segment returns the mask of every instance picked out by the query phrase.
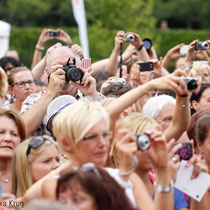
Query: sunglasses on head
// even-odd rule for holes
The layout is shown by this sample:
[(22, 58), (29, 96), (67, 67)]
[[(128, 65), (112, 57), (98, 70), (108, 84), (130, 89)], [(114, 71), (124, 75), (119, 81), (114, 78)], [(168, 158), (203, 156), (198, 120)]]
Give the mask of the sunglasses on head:
[(31, 149), (35, 149), (39, 147), (45, 143), (45, 141), (50, 141), (54, 142), (53, 138), (49, 137), (51, 136), (44, 135), (42, 136), (37, 136), (32, 138), (29, 142), (28, 147), (26, 152), (26, 156), (28, 156), (30, 154), (31, 150)]
[(93, 171), (98, 178), (101, 179), (101, 176), (98, 170), (99, 169), (97, 169), (95, 164), (91, 162), (87, 163), (86, 163), (79, 167), (74, 167), (74, 171), (80, 170), (81, 171), (86, 172)]

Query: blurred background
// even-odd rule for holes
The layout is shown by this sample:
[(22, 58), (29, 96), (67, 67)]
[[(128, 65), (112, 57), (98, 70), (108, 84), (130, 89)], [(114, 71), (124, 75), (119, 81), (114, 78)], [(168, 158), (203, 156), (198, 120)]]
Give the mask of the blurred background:
[[(114, 46), (114, 38), (118, 30), (123, 30), (127, 32), (134, 32), (139, 34), (142, 39), (147, 38), (151, 38), (159, 56), (164, 56), (169, 49), (177, 44), (182, 43), (188, 44), (195, 39), (205, 40), (210, 39), (210, 1), (196, 0), (105, 0), (85, 0), (85, 7), (89, 44), (90, 56), (93, 62), (105, 58), (109, 56)], [(15, 49), (19, 52), (21, 59), (26, 66), (30, 67), (35, 46), (41, 32), (44, 27), (50, 27), (54, 29), (61, 28), (67, 32), (71, 36), (73, 43), (80, 44), (77, 25), (74, 19), (73, 14), (71, 0), (0, 0), (0, 19), (11, 24), (10, 47)], [(48, 43), (49, 47), (57, 41), (53, 40)]]

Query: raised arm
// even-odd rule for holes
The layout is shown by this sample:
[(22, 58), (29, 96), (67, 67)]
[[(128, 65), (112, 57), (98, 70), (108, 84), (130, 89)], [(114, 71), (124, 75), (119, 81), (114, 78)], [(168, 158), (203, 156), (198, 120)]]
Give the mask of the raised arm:
[(182, 81), (180, 77), (172, 75), (167, 76), (156, 79), (154, 79), (147, 83), (131, 90), (124, 94), (120, 97), (115, 99), (107, 108), (107, 110), (110, 116), (112, 121), (116, 120), (123, 111), (134, 103), (141, 97), (145, 94), (147, 94), (153, 90), (156, 89), (160, 90), (169, 89), (176, 91), (178, 94), (183, 95), (184, 93), (183, 89), (181, 88), (180, 84), (185, 87), (185, 85), (183, 81)]
[(41, 33), (36, 46), (35, 47), (34, 55), (33, 56), (32, 67), (33, 69), (38, 62), (39, 64), (39, 62), (42, 58), (42, 53), (44, 50), (44, 44), (49, 40), (53, 39), (53, 37), (48, 36), (48, 34), (51, 30), (52, 32), (52, 29), (48, 29), (44, 28), (42, 32), (43, 33)]
[[(30, 107), (25, 113), (22, 109), (21, 112), (24, 112), (22, 116), (22, 118), (24, 121), (26, 126), (26, 130), (27, 136), (31, 136), (36, 130), (42, 122), (47, 109), (48, 104), (54, 99), (56, 95), (60, 90), (60, 89), (65, 83), (65, 72), (61, 69), (63, 65), (57, 65), (52, 67), (49, 84), (47, 88), (45, 93), (39, 98), (37, 102)], [(31, 100), (28, 97), (23, 104), (23, 107), (25, 102), (26, 106), (28, 104), (27, 99)]]
[(123, 31), (118, 31), (118, 32), (115, 38), (115, 45), (114, 49), (111, 54), (105, 68), (106, 71), (109, 72), (114, 75), (117, 73), (119, 64), (118, 58), (120, 54), (120, 45), (125, 43), (125, 37), (124, 39), (125, 32)]

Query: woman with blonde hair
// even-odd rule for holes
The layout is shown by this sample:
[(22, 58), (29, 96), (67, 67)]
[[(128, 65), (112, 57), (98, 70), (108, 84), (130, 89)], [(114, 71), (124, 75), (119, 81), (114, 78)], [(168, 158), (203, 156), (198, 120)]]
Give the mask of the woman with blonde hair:
[[(147, 117), (140, 113), (131, 113), (124, 118), (119, 121), (117, 126), (116, 129), (116, 133), (120, 132), (120, 130), (125, 129), (127, 129), (136, 135), (140, 135), (144, 133), (148, 134), (147, 132), (152, 130), (161, 131), (161, 127), (156, 121), (152, 119)], [(157, 194), (154, 187), (153, 182), (155, 181), (155, 177), (151, 174), (151, 170), (155, 168), (156, 167), (156, 163), (155, 163), (151, 160), (151, 156), (150, 153), (153, 152), (158, 152), (157, 150), (153, 151), (152, 152), (150, 148), (146, 151), (142, 151), (140, 150), (136, 152), (136, 156), (138, 160), (138, 165), (136, 169), (136, 173), (143, 181), (150, 195), (150, 196), (154, 198), (154, 195)], [(174, 210), (186, 210), (188, 209), (188, 205), (184, 197), (183, 193), (175, 188), (173, 188), (174, 194), (173, 192), (174, 198)], [(164, 158), (170, 160), (169, 156), (171, 156), (171, 152), (169, 155)], [(119, 161), (116, 159), (117, 155), (115, 153), (115, 163)], [(175, 157), (173, 153), (174, 158), (178, 159), (177, 154)], [(174, 140), (170, 142), (170, 144), (174, 142)], [(177, 146), (177, 150), (178, 148), (180, 146)]]
[(13, 176), (12, 183), (13, 181), (12, 190), (13, 194), (19, 197), (23, 196), (26, 190), (34, 183), (56, 168), (60, 165), (60, 155), (58, 146), (56, 142), (51, 137), (47, 136), (36, 136), (21, 143), (16, 149), (13, 162)]

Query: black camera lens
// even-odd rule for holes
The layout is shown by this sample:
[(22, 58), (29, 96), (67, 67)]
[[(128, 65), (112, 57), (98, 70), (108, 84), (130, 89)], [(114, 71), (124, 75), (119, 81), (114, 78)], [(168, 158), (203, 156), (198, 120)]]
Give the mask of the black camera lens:
[(189, 82), (187, 84), (187, 88), (190, 92), (191, 91), (197, 88), (198, 87), (197, 82), (195, 79), (193, 79), (189, 80)]
[(73, 81), (77, 81), (81, 80), (83, 76), (83, 72), (76, 68), (76, 66), (71, 66), (66, 72), (66, 81), (69, 82), (70, 80)]
[(65, 72), (65, 77), (67, 84), (70, 80), (73, 81), (79, 81), (80, 79), (80, 82), (82, 78), (84, 74), (84, 73), (78, 69), (75, 65), (76, 62), (75, 59), (76, 58), (70, 57), (67, 62), (67, 65), (62, 68)]
[(152, 46), (152, 42), (149, 38), (145, 38), (143, 41), (143, 44), (146, 50), (149, 51), (150, 50)]
[(140, 150), (144, 151), (149, 149), (150, 147), (150, 143), (151, 145), (150, 141), (150, 137), (146, 134), (138, 134), (136, 135), (137, 139), (137, 144), (138, 150)]

